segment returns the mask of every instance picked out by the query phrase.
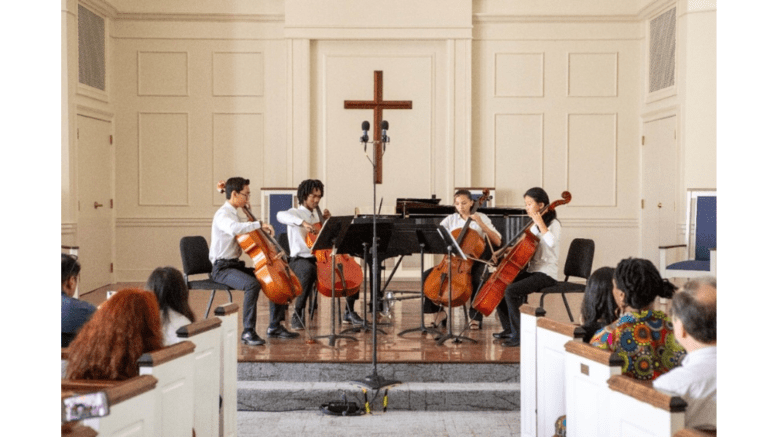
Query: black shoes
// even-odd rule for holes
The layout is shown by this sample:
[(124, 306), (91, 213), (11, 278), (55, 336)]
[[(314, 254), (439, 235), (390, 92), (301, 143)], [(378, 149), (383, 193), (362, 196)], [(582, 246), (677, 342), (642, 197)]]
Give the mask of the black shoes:
[(295, 330), (304, 330), (304, 326), (302, 322), (300, 317), (295, 313), (292, 316), (291, 328)]
[(503, 342), (502, 341), (502, 346), (507, 347), (516, 347), (520, 346), (520, 339), (511, 338), (507, 340)]
[(350, 324), (360, 325), (364, 323), (363, 319), (354, 311), (350, 311), (352, 312), (346, 312), (343, 317), (343, 323)]
[(244, 332), (241, 336), (242, 343), (252, 346), (257, 346), (265, 344), (265, 340), (258, 336), (258, 334), (253, 330)]
[(508, 339), (512, 337), (511, 332), (506, 330), (496, 333), (492, 334), (494, 338), (499, 339)]
[(291, 339), (294, 338), (299, 337), (300, 334), (298, 333), (288, 331), (282, 324), (276, 328), (268, 328), (267, 333), (268, 337), (275, 338)]

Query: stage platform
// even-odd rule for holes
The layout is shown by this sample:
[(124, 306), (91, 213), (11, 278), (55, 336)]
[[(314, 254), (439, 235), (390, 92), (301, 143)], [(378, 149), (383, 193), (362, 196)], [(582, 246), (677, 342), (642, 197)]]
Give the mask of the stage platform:
[[(396, 301), (389, 317), (379, 315), (379, 328), (386, 332), (377, 334), (377, 358), (380, 363), (518, 363), (520, 359), (520, 348), (504, 348), (491, 335), (502, 330), (495, 313), (484, 319), (482, 329), (465, 331), (464, 335), (478, 341), (458, 343), (449, 340), (438, 346), (433, 335), (412, 332), (399, 337), (397, 333), (420, 326), (420, 299)], [(331, 334), (331, 303), (329, 298), (319, 295), (318, 308), (308, 332), (299, 330), (300, 337), (290, 340), (267, 337), (266, 332), (269, 316), (267, 297), (261, 295), (258, 302), (257, 333), (268, 342), (262, 346), (247, 346), (239, 343), (238, 362), (297, 363), (334, 362), (343, 363), (372, 363), (372, 332), (347, 333), (357, 340), (338, 339), (332, 348), (327, 338), (317, 339), (311, 344), (308, 340), (313, 337)], [(117, 283), (83, 294), (80, 298), (98, 306), (106, 299), (106, 291), (130, 287), (143, 287), (143, 283)], [(197, 318), (201, 319), (204, 315), (210, 291), (192, 290), (190, 294), (190, 304)], [(419, 282), (402, 282), (394, 280), (389, 286), (388, 290), (399, 291), (396, 295), (405, 297), (413, 295), (400, 293), (407, 291), (419, 291)], [(453, 309), (454, 334), (458, 334), (465, 328), (464, 309), (458, 307)], [(233, 301), (240, 306), (239, 327), (242, 331), (242, 315), (243, 291), (232, 291)], [(213, 307), (229, 302), (226, 291), (218, 291), (214, 300)], [(337, 320), (334, 333), (338, 334), (352, 326)], [(356, 303), (358, 315), (364, 317), (361, 297)], [(434, 315), (429, 313), (425, 317), (426, 325), (430, 327)], [(286, 326), (290, 329), (290, 310), (287, 314)], [(341, 298), (343, 310), (345, 302)]]

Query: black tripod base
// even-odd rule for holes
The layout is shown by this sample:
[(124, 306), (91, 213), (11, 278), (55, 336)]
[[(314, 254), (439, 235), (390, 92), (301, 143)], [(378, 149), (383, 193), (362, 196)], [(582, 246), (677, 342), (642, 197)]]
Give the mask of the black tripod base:
[[(372, 330), (371, 324), (366, 322), (363, 324), (355, 324), (350, 328), (343, 330), (340, 334), (362, 332), (360, 331), (368, 332)], [(379, 328), (376, 328), (376, 332), (383, 334), (387, 334), (385, 331)]]
[(402, 336), (409, 333), (418, 331), (422, 334), (427, 334), (431, 333), (436, 335), (438, 336), (442, 336), (443, 334), (442, 332), (434, 328), (418, 327), (416, 328), (408, 329), (401, 332), (396, 335), (401, 336)]
[(361, 388), (367, 389), (378, 390), (384, 388), (388, 389), (389, 388), (402, 384), (402, 381), (392, 380), (386, 379), (374, 373), (368, 376), (363, 380), (351, 381), (350, 383)]
[(465, 340), (475, 343), (478, 341), (465, 336), (459, 335), (454, 335), (449, 333), (437, 339), (437, 345), (442, 345), (448, 340), (453, 339), (453, 343), (461, 343)]
[(354, 340), (352, 341), (356, 341), (358, 340), (354, 337), (342, 335), (329, 334), (331, 335), (324, 335), (312, 337), (315, 339), (324, 338), (328, 338), (329, 340), (329, 346), (334, 346), (336, 342), (336, 340), (340, 338)]

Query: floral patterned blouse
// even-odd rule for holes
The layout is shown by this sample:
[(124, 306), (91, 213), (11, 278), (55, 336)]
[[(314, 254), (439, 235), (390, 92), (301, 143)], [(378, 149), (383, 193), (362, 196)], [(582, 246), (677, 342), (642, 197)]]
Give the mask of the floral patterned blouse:
[(640, 380), (652, 380), (679, 365), (686, 353), (685, 349), (676, 341), (673, 332), (673, 327), (670, 318), (661, 311), (646, 310), (637, 312), (630, 312), (623, 315), (616, 321), (598, 331), (591, 340), (590, 344), (599, 348), (615, 352), (624, 359), (622, 374)]

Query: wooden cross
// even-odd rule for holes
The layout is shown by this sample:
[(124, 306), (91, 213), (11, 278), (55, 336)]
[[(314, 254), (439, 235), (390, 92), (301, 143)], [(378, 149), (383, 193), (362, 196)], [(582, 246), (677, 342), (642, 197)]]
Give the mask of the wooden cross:
[(375, 164), (374, 181), (377, 184), (382, 184), (382, 146), (380, 138), (380, 124), (383, 119), (383, 109), (412, 109), (412, 101), (383, 101), (383, 71), (374, 71), (374, 96), (372, 101), (344, 101), (344, 109), (373, 109), (373, 131)]

